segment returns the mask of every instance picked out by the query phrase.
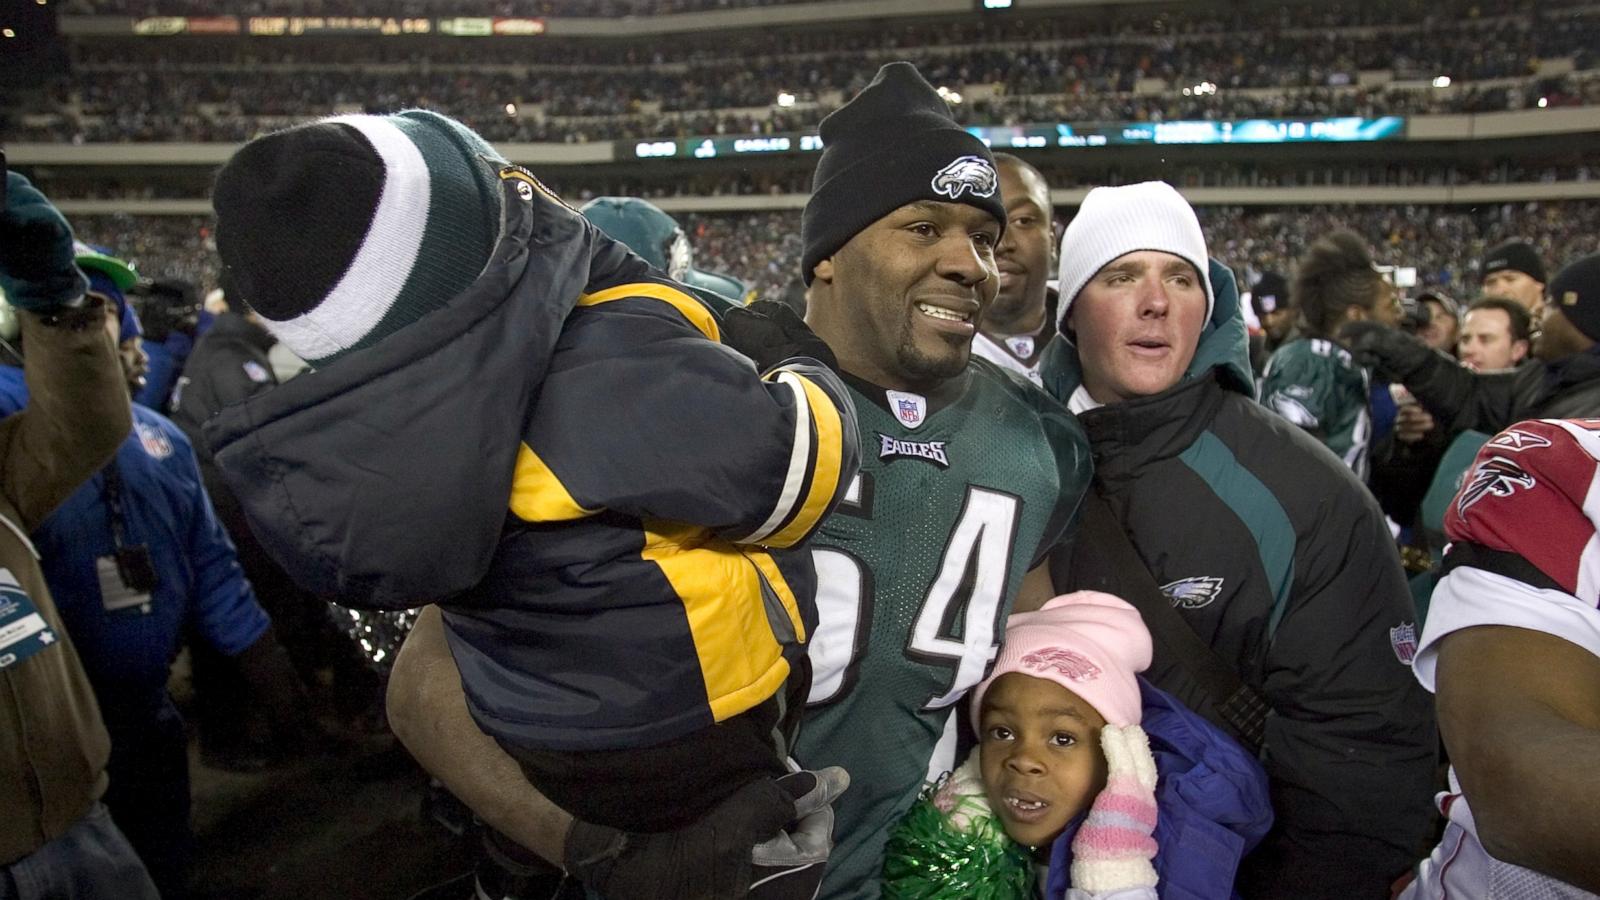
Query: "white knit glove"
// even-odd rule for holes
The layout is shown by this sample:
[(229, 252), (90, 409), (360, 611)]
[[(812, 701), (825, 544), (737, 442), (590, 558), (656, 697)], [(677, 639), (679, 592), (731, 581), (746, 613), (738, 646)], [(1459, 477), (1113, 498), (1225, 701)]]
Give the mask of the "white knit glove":
[(952, 827), (958, 831), (966, 830), (973, 822), (986, 822), (993, 819), (993, 812), (988, 802), (982, 777), (979, 750), (975, 747), (961, 766), (950, 773), (933, 794), (932, 802), (937, 809), (946, 815)]
[(1158, 848), (1152, 834), (1158, 817), (1154, 791), (1158, 776), (1145, 732), (1137, 725), (1122, 727), (1107, 725), (1102, 730), (1100, 742), (1108, 762), (1108, 783), (1098, 795), (1072, 843), (1073, 859), (1070, 872), (1072, 887), (1098, 896), (1132, 888), (1153, 888), (1159, 880), (1151, 862)]

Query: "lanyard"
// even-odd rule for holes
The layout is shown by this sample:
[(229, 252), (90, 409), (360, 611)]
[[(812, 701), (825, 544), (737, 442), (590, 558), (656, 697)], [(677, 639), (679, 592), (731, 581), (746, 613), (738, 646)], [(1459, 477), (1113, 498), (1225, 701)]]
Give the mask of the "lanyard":
[(114, 547), (119, 551), (128, 546), (125, 531), (125, 522), (122, 503), (123, 486), (117, 459), (113, 458), (103, 471), (103, 495), (109, 511)]

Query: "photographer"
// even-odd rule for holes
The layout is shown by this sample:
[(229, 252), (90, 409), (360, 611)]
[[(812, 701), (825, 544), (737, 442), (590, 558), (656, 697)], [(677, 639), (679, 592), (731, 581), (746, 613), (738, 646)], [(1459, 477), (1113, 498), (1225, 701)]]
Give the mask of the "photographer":
[(25, 535), (112, 455), (131, 423), (116, 349), (103, 326), (105, 314), (99, 301), (85, 299), (85, 278), (74, 266), (72, 232), (58, 211), (23, 176), (7, 173), (0, 227), (0, 284), (16, 322), (0, 322), (0, 333), (12, 344), (20, 334), (32, 351), (25, 374), (33, 401), (0, 424), (0, 622), (0, 777), (0, 898), (35, 897), (92, 900), (154, 900), (158, 895), (146, 871), (99, 801), (106, 789), (109, 740), (85, 672), (40, 570), (37, 551)]
[(200, 305), (193, 285), (185, 281), (169, 279), (141, 282), (128, 292), (128, 299), (142, 325), (144, 341), (143, 346), (148, 358), (145, 385), (134, 394), (134, 402), (164, 414), (169, 411), (169, 399), (195, 345)]
[[(1408, 318), (1413, 320), (1417, 326), (1413, 332), (1430, 347), (1447, 355), (1454, 356), (1461, 326), (1459, 304), (1441, 291), (1430, 289), (1417, 294), (1414, 301), (1407, 301)], [(1416, 310), (1415, 314), (1408, 313), (1412, 307)], [(1412, 281), (1416, 278), (1412, 269)]]

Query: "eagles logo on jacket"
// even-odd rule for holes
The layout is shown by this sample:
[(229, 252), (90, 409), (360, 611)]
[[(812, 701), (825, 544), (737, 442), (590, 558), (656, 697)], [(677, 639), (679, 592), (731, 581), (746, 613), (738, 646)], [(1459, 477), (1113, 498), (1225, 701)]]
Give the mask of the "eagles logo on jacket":
[(516, 745), (547, 750), (620, 749), (657, 744), (727, 719), (761, 703), (781, 688), (815, 626), (815, 571), (803, 544), (841, 496), (858, 466), (855, 415), (842, 382), (822, 365), (800, 358), (759, 375), (750, 360), (721, 344), (718, 320), (701, 302), (594, 227), (517, 166), (501, 172), (505, 214), (500, 243), (479, 279), (447, 306), (373, 346), (224, 411), (205, 428), (218, 460), (269, 549), (302, 586), (330, 600), (356, 607), (398, 609), (439, 602), (472, 713), (486, 733)]

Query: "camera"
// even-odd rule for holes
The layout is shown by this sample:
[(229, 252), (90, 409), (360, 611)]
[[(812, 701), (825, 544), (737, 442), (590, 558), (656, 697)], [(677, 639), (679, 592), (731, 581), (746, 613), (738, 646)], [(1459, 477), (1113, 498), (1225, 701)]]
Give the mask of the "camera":
[(1414, 287), (1417, 283), (1417, 267), (1395, 266), (1386, 266), (1380, 265), (1373, 268), (1391, 285), (1398, 289), (1406, 289)]
[(1413, 335), (1418, 334), (1427, 329), (1432, 319), (1432, 313), (1430, 307), (1420, 299), (1407, 297), (1401, 300), (1402, 314), (1399, 326), (1401, 330)]

